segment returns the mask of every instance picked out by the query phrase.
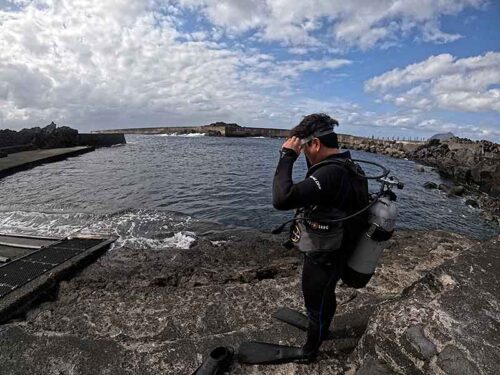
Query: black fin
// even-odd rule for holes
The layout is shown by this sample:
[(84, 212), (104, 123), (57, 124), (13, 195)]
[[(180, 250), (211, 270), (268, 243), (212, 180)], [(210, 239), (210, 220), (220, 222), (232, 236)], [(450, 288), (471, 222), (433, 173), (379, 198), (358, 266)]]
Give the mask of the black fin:
[(233, 348), (229, 347), (218, 347), (215, 348), (193, 374), (194, 375), (207, 375), (222, 374), (231, 364), (234, 352)]
[(240, 363), (253, 364), (274, 364), (285, 363), (300, 360), (308, 360), (309, 358), (300, 347), (295, 347), (259, 342), (249, 341), (251, 342), (242, 342), (238, 350), (238, 359)]

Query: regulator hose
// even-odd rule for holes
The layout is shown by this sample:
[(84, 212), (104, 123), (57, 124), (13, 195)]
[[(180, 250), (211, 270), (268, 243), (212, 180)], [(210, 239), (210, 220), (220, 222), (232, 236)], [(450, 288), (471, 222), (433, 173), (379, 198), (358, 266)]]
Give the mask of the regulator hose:
[[(348, 216), (337, 219), (325, 220), (321, 220), (322, 223), (332, 224), (348, 220), (362, 213), (367, 210), (374, 205), (381, 196), (385, 193), (382, 188), (375, 196), (369, 204), (360, 210)], [(367, 176), (359, 173), (355, 173), (359, 176), (368, 180), (378, 180), (387, 176), (390, 172), (390, 170), (383, 166), (377, 163), (369, 161), (358, 159), (349, 159), (353, 162), (355, 162), (373, 165), (382, 169), (382, 174), (375, 176)], [(300, 220), (310, 220), (310, 217), (299, 216), (286, 221), (271, 231), (272, 234), (278, 234), (282, 232), (287, 224)]]

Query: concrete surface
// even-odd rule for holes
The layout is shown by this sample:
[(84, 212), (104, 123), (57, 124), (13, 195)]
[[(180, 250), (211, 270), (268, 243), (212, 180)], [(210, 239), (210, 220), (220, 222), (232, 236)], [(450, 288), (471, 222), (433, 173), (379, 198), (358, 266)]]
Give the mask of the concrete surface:
[(75, 147), (48, 149), (43, 149), (19, 152), (18, 153), (10, 154), (6, 157), (0, 158), (0, 178), (1, 178), (19, 171), (31, 168), (41, 164), (62, 160), (68, 157), (76, 156), (88, 152), (93, 151), (95, 147), (80, 146)]

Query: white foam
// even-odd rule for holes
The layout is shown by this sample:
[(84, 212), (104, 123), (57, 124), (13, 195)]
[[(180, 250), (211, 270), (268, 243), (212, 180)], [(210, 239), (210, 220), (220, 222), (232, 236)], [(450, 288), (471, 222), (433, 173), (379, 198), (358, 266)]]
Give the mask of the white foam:
[(117, 246), (123, 246), (132, 248), (145, 249), (155, 249), (159, 250), (163, 249), (172, 248), (189, 249), (194, 242), (196, 241), (196, 237), (195, 233), (187, 231), (188, 232), (177, 232), (171, 237), (163, 239), (154, 239), (143, 237), (134, 237), (117, 240)]
[(228, 242), (230, 241), (224, 240), (220, 240), (218, 241), (210, 241), (212, 245), (216, 246), (214, 247), (219, 247)]
[(162, 137), (198, 137), (205, 136), (205, 133), (190, 133), (186, 134), (170, 133), (166, 133), (162, 134), (159, 134), (155, 136)]
[[(188, 249), (196, 240), (196, 233), (185, 230), (190, 221), (191, 217), (184, 217), (173, 213), (158, 211), (138, 210), (140, 211), (125, 211), (117, 214), (105, 215), (94, 215), (86, 213), (75, 213), (53, 212), (48, 213), (16, 211), (10, 212), (0, 212), (0, 233), (61, 237), (85, 235), (114, 236), (118, 237), (114, 248), (125, 246), (141, 249), (156, 249), (175, 248)], [(162, 238), (167, 233), (173, 233), (171, 237)]]

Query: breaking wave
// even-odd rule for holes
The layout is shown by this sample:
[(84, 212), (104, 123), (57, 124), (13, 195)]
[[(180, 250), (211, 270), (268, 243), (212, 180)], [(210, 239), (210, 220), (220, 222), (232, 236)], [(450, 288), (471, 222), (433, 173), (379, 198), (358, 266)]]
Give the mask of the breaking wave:
[(190, 224), (195, 221), (189, 216), (174, 212), (147, 210), (124, 210), (113, 214), (97, 215), (87, 213), (49, 212), (34, 212), (22, 211), (0, 212), (0, 233), (7, 234), (19, 234), (41, 236), (63, 237), (81, 235), (117, 236), (115, 247), (127, 247), (137, 249), (162, 249), (173, 248), (188, 249), (197, 239), (196, 233), (190, 229)]
[(183, 134), (173, 133), (170, 133), (166, 134), (159, 134), (156, 136), (163, 137), (198, 137), (205, 136), (205, 133), (193, 133)]

